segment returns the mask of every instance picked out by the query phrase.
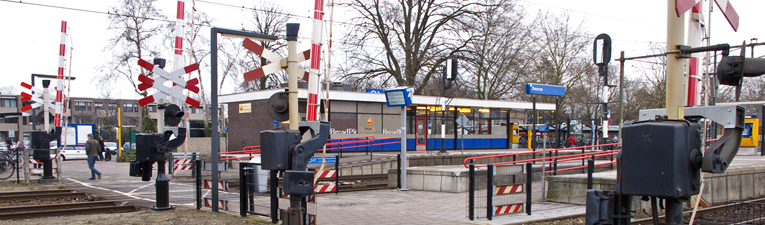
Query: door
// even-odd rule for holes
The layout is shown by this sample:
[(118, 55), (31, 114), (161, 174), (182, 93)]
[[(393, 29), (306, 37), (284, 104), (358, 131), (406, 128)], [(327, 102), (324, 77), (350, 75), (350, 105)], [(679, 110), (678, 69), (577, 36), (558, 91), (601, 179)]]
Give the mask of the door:
[(427, 146), (427, 134), (428, 136), (427, 118), (425, 117), (416, 117), (415, 128), (415, 140), (416, 150), (419, 151), (425, 151)]

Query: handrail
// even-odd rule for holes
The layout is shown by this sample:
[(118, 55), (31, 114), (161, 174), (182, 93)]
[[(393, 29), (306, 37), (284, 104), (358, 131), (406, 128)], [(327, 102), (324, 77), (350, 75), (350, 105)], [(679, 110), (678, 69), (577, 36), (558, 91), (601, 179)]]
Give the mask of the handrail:
[(220, 159), (221, 161), (230, 160), (243, 159), (247, 158), (248, 159), (254, 158), (256, 156), (244, 156), (242, 157), (238, 157), (222, 158)]
[[(519, 155), (532, 154), (536, 153), (545, 152), (543, 153), (549, 152), (565, 150), (573, 150), (587, 148), (601, 147), (606, 146), (610, 146), (621, 145), (622, 143), (621, 142), (617, 143), (612, 143), (596, 145), (584, 146), (573, 147), (567, 148), (554, 149), (544, 150), (532, 151), (524, 152), (508, 153), (495, 155), (483, 156), (470, 157), (466, 158), (463, 162), (463, 165), (467, 168), (468, 168), (467, 163), (470, 159), (471, 160), (500, 157), (509, 156)], [(482, 166), (486, 166), (484, 165), (476, 165), (476, 167)]]
[[(562, 169), (545, 171), (545, 173), (561, 172), (566, 171), (572, 170), (581, 169), (588, 167), (587, 165), (583, 166), (579, 166)], [(612, 164), (617, 163), (617, 161), (613, 161), (611, 162), (607, 162), (598, 164), (594, 164), (594, 166), (598, 166)]]

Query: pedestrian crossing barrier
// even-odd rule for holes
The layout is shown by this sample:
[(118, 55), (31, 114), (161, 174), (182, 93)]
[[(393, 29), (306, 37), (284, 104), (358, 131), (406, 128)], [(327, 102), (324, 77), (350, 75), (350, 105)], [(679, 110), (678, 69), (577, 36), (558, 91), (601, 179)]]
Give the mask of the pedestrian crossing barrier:
[[(221, 190), (225, 191), (229, 191), (229, 182), (223, 181), (218, 181), (218, 189)], [(203, 183), (203, 189), (212, 189), (213, 182), (210, 180), (204, 180)]]
[[(218, 208), (219, 208), (223, 210), (229, 210), (229, 201), (225, 200), (218, 200)], [(207, 207), (211, 208), (213, 203), (213, 201), (212, 199), (208, 197), (204, 197), (204, 206)]]

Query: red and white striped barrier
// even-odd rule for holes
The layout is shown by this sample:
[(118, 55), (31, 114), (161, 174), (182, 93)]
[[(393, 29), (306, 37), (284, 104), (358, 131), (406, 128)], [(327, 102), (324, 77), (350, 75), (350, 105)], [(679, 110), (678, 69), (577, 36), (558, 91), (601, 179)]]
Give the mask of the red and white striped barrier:
[[(225, 200), (218, 200), (218, 208), (219, 208), (223, 210), (229, 210), (229, 201)], [(207, 207), (212, 207), (213, 202), (211, 198), (205, 197), (204, 198), (204, 206)]]
[(334, 192), (336, 191), (336, 187), (335, 183), (332, 183), (328, 184), (323, 184), (315, 185), (314, 188), (314, 193), (323, 193)]
[(322, 173), (315, 172), (319, 179), (320, 178), (332, 178), (336, 177), (336, 170), (326, 170), (324, 171), (320, 172)]
[[(225, 191), (229, 191), (229, 182), (222, 181), (218, 181), (218, 189), (221, 190)], [(206, 189), (212, 189), (212, 184), (214, 183), (210, 180), (203, 180), (203, 188)]]
[(320, 56), (322, 36), (323, 26), (323, 0), (316, 0), (315, 3), (313, 15), (313, 30), (311, 40), (312, 45), (311, 50), (311, 63), (309, 71), (308, 88), (308, 99), (306, 117), (306, 121), (317, 121), (319, 109), (317, 110), (319, 106), (318, 102), (319, 82)]
[[(272, 73), (282, 70), (281, 61), (286, 59), (281, 57), (277, 54), (269, 50), (249, 39), (245, 38), (243, 42), (243, 46), (254, 53), (263, 57), (271, 62), (258, 68), (247, 72), (243, 75), (246, 82), (249, 82), (260, 78)], [(310, 50), (306, 50), (302, 54), (298, 54), (298, 63), (306, 61), (310, 58)], [(307, 81), (308, 73), (302, 69), (303, 68), (298, 67), (298, 74), (303, 74), (303, 80)]]
[(173, 160), (173, 171), (180, 170), (180, 171), (187, 170), (192, 170), (193, 168), (193, 160), (189, 159), (181, 160), (183, 159), (177, 159)]
[[(157, 99), (161, 99), (167, 96), (171, 96), (180, 100), (184, 100), (187, 104), (199, 107), (200, 102), (181, 93), (184, 88), (198, 94), (199, 88), (195, 85), (199, 83), (198, 79), (196, 78), (186, 81), (180, 78), (181, 75), (195, 71), (198, 69), (198, 64), (193, 64), (178, 70), (172, 72), (168, 72), (158, 66), (141, 59), (138, 60), (138, 65), (157, 74), (156, 81), (144, 75), (139, 75), (139, 80), (143, 83), (138, 85), (139, 90), (145, 90), (152, 87), (159, 91), (150, 96), (143, 98), (139, 100), (139, 105), (144, 106), (155, 101)], [(163, 83), (169, 80), (178, 86), (168, 87), (163, 84)]]
[(502, 195), (520, 193), (524, 193), (525, 187), (524, 189), (524, 184), (517, 184), (515, 185), (497, 186), (496, 185), (494, 194), (497, 195)]
[[(29, 173), (33, 175), (43, 174), (43, 164), (38, 161), (33, 159), (29, 159), (28, 161), (28, 165)], [(52, 164), (53, 167), (52, 170), (53, 173), (56, 173), (57, 169), (57, 164)], [(56, 162), (54, 158), (53, 162)]]
[(61, 25), (61, 31), (59, 51), (59, 61), (57, 79), (57, 85), (55, 91), (56, 91), (55, 102), (54, 126), (59, 127), (61, 126), (61, 119), (63, 111), (63, 102), (64, 94), (63, 96), (64, 82), (64, 76), (66, 61), (66, 51), (67, 29), (67, 22), (62, 20)]
[(522, 203), (518, 204), (514, 204), (499, 206), (495, 206), (494, 209), (494, 215), (500, 215), (513, 213), (517, 213), (524, 212), (525, 208), (525, 203)]

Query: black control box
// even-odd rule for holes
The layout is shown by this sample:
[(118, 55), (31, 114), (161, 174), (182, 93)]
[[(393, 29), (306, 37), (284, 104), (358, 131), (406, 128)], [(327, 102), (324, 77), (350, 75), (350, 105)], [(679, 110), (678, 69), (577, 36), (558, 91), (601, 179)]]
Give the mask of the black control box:
[(626, 195), (653, 196), (667, 198), (688, 198), (699, 193), (700, 184), (701, 148), (701, 133), (700, 125), (683, 120), (659, 120), (642, 122), (622, 128), (623, 148), (620, 153), (618, 178), (622, 193)]

